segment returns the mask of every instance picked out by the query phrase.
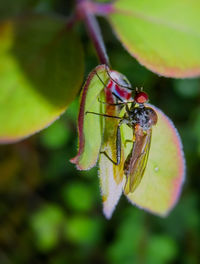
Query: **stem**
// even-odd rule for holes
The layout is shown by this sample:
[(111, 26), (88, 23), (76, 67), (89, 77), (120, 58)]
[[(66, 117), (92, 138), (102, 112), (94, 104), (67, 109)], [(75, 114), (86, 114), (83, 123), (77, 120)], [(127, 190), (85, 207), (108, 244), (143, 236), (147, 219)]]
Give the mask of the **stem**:
[(88, 0), (76, 0), (77, 2), (77, 13), (80, 18), (83, 19), (84, 22), (88, 32), (90, 38), (96, 50), (100, 63), (104, 64), (109, 65), (109, 60), (104, 43), (101, 32), (100, 28), (96, 19), (93, 13), (94, 13), (94, 4)]

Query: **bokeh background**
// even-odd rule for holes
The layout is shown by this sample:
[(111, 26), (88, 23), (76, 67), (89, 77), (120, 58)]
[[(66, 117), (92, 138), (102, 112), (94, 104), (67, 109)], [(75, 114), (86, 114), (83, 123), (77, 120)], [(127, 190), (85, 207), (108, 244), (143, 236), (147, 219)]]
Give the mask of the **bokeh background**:
[[(173, 80), (157, 76), (138, 64), (123, 48), (114, 36), (108, 24), (104, 19), (100, 18), (99, 20), (107, 48), (113, 68), (125, 74), (134, 86), (143, 86), (150, 96), (151, 103), (162, 109), (173, 121), (179, 132), (183, 142), (187, 168), (186, 179), (180, 199), (177, 205), (167, 218), (161, 218), (150, 214), (138, 209), (130, 204), (125, 197), (122, 197), (111, 220), (106, 220), (102, 214), (102, 209), (98, 177), (98, 169), (94, 168), (89, 171), (79, 171), (68, 161), (77, 153), (77, 133), (78, 97), (70, 106), (65, 114), (51, 126), (38, 134), (16, 144), (0, 146), (0, 264), (46, 263), (53, 264), (80, 263), (105, 263), (122, 264), (142, 263), (153, 264), (172, 263), (195, 264), (200, 262), (200, 212), (199, 208), (200, 170), (200, 79)], [(11, 15), (29, 11), (56, 13), (60, 15), (69, 15), (73, 8), (73, 1), (56, 0), (16, 1), (6, 0), (1, 6), (1, 18)], [(88, 74), (98, 63), (95, 52), (83, 26), (79, 24), (75, 29), (83, 41), (85, 53), (85, 79)]]

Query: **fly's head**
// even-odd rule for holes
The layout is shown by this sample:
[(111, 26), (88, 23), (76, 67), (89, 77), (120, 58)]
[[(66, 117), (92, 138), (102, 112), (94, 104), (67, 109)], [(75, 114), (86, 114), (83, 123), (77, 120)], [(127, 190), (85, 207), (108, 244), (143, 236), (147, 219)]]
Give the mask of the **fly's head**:
[(142, 106), (143, 104), (148, 102), (149, 98), (147, 93), (143, 92), (143, 90), (141, 87), (140, 91), (137, 87), (136, 90), (136, 92), (134, 98), (135, 102), (140, 105)]

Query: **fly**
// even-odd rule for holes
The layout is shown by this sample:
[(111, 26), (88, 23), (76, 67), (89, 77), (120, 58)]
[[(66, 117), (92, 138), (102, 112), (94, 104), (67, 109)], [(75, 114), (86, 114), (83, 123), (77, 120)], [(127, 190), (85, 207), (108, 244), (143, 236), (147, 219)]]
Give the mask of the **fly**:
[[(131, 150), (124, 163), (123, 171), (126, 177), (126, 181), (124, 189), (125, 194), (134, 192), (140, 183), (144, 175), (147, 164), (151, 142), (152, 130), (152, 126), (156, 125), (157, 121), (157, 114), (152, 108), (145, 105), (148, 100), (148, 95), (144, 92), (140, 90), (136, 89), (136, 93), (132, 102), (124, 102), (123, 98), (121, 98), (113, 93), (113, 95), (117, 97), (118, 101), (122, 101), (111, 105), (121, 105), (125, 106), (125, 113), (123, 117), (115, 116), (104, 114), (100, 114), (92, 112), (86, 112), (103, 116), (105, 117), (119, 119), (116, 135), (116, 160), (114, 161), (105, 151), (100, 153), (105, 155), (113, 164), (117, 166), (121, 163), (121, 133), (120, 129), (121, 125), (125, 124), (129, 126), (133, 131), (133, 139), (132, 141), (133, 145)], [(130, 90), (132, 88), (126, 87)], [(120, 86), (120, 84), (117, 85)]]
[(124, 123), (133, 129), (133, 145), (130, 153), (126, 159), (124, 165), (124, 173), (126, 176), (126, 182), (124, 190), (126, 194), (134, 192), (140, 183), (143, 177), (146, 167), (148, 159), (151, 141), (152, 131), (152, 126), (157, 123), (157, 115), (155, 111), (151, 108), (144, 105), (148, 98), (147, 94), (143, 92), (138, 92), (135, 97), (135, 102), (131, 105), (130, 109), (127, 109), (122, 121), (119, 122)]

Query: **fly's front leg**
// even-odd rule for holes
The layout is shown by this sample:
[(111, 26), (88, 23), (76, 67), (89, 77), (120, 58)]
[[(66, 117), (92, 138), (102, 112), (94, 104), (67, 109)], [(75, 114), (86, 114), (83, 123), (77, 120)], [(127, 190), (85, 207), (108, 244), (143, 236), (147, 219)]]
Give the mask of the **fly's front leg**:
[(125, 139), (124, 145), (126, 149), (127, 143), (134, 143), (134, 141), (132, 140), (127, 139), (126, 141)]
[(92, 114), (105, 117), (111, 118), (118, 119), (122, 120), (122, 118), (118, 116), (113, 116), (105, 114), (98, 113), (90, 111), (86, 111), (85, 114), (87, 115), (88, 114)]
[(125, 105), (127, 103), (133, 103), (131, 102), (124, 102), (116, 103), (112, 103), (104, 102), (99, 99), (99, 96), (98, 98), (98, 102), (99, 102), (103, 104), (114, 106)]
[(100, 153), (105, 155), (113, 164), (118, 165), (120, 164), (121, 160), (121, 136), (120, 127), (123, 123), (123, 120), (121, 120), (118, 125), (117, 127), (116, 140), (116, 161), (112, 160), (111, 156), (110, 158), (106, 151), (104, 151), (100, 152)]

